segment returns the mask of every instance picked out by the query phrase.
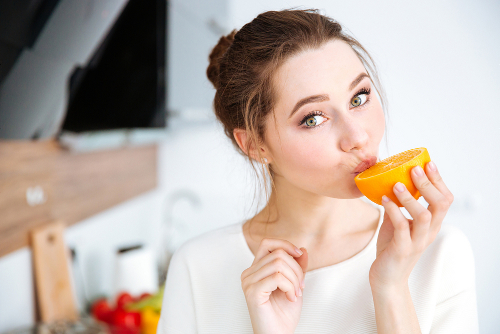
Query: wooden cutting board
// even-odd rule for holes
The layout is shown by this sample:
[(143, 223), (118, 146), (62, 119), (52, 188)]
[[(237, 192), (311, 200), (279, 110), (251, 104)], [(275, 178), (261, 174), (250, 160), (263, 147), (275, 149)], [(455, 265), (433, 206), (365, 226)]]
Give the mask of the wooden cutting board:
[(65, 226), (61, 221), (56, 221), (36, 228), (31, 231), (31, 241), (37, 302), (41, 322), (51, 322), (57, 320), (77, 320), (78, 314), (76, 307), (70, 275), (69, 258), (69, 254), (63, 238)]

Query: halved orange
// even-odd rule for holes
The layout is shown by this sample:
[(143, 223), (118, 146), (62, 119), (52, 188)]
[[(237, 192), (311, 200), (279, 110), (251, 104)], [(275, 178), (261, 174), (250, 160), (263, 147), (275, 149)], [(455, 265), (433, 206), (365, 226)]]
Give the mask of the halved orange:
[(421, 195), (413, 183), (410, 174), (412, 168), (419, 165), (425, 170), (425, 164), (431, 161), (427, 149), (423, 147), (405, 151), (389, 157), (381, 161), (357, 175), (354, 180), (358, 188), (368, 199), (377, 204), (382, 205), (382, 196), (385, 195), (388, 197), (400, 207), (403, 207), (392, 190), (397, 181), (403, 183), (414, 198), (418, 200)]

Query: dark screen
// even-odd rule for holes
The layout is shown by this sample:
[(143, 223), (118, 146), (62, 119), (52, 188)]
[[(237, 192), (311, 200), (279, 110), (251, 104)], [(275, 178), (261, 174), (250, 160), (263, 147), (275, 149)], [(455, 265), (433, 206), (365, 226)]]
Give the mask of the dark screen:
[(69, 79), (69, 99), (65, 118), (62, 129), (76, 132), (122, 128), (165, 127), (165, 55), (166, 43), (165, 39), (166, 19), (166, 0), (130, 0), (108, 34), (92, 57), (87, 66), (75, 68)]

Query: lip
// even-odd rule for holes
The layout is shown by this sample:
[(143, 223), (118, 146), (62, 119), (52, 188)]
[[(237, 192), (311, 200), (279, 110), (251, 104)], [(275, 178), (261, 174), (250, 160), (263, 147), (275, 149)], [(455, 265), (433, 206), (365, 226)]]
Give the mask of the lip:
[(358, 164), (358, 165), (354, 170), (352, 174), (356, 174), (356, 175), (364, 171), (377, 163), (377, 157), (373, 156), (367, 156), (362, 162)]

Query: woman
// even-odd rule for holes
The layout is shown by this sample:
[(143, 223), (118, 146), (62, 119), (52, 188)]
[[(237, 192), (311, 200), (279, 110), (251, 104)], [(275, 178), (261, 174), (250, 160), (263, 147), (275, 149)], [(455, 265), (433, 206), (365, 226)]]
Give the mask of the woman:
[[(158, 333), (478, 333), (473, 254), (468, 240), (462, 232), (453, 226), (440, 227), (453, 198), (433, 162), (412, 170), (412, 180), (430, 206), (425, 208), (399, 183), (394, 186), (394, 193), (414, 219), (407, 219), (396, 204), (384, 197), (383, 207), (360, 199), (362, 195), (354, 181), (354, 176), (377, 162), (378, 148), (385, 130), (383, 94), (376, 74), (363, 55), (366, 51), (355, 39), (345, 34), (338, 23), (314, 10), (283, 10), (262, 13), (239, 30), (221, 38), (211, 54), (207, 74), (216, 89), (213, 109), (235, 147), (252, 163), (259, 161), (273, 188), (269, 196), (266, 182), (267, 205), (251, 219), (206, 233), (183, 244), (172, 257), (168, 273)], [(373, 91), (372, 78), (375, 90), (381, 95), (382, 104)]]

